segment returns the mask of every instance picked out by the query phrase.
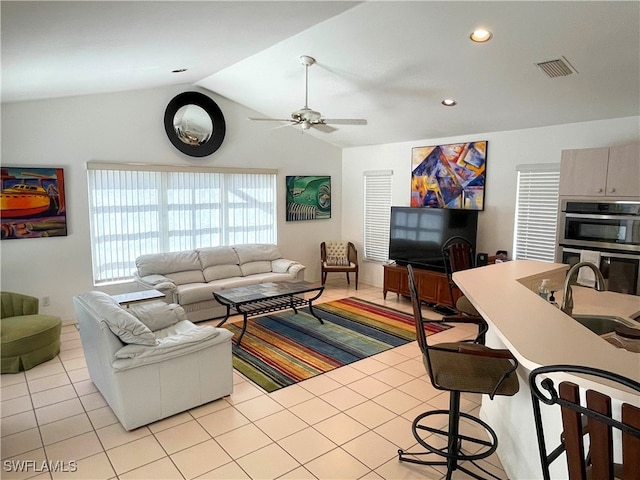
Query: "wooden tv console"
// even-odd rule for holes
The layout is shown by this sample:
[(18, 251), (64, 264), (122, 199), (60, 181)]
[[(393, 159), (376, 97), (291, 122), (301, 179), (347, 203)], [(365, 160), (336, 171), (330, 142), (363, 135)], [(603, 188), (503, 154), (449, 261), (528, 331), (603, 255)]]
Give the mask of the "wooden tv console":
[[(423, 269), (414, 268), (414, 274), (419, 298), (427, 303), (448, 306), (453, 306), (454, 302), (452, 301), (447, 277), (445, 273)], [(398, 295), (410, 296), (407, 267), (394, 264), (384, 264), (384, 271), (383, 295), (386, 300), (387, 292), (392, 292)]]

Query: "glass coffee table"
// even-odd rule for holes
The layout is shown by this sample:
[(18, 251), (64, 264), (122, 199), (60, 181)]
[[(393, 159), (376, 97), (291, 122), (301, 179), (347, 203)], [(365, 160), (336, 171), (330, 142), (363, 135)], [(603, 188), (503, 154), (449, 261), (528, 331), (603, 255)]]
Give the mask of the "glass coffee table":
[(282, 282), (266, 283), (234, 288), (213, 292), (213, 296), (218, 302), (226, 307), (226, 314), (222, 321), (216, 326), (219, 327), (225, 323), (232, 314), (243, 314), (243, 327), (240, 335), (236, 343), (239, 345), (246, 330), (248, 317), (292, 308), (297, 314), (297, 307), (308, 306), (309, 312), (323, 324), (323, 320), (314, 313), (312, 302), (320, 297), (324, 289), (323, 284), (302, 281)]
[(147, 290), (122, 294), (114, 295), (110, 296), (115, 300), (121, 305), (124, 305), (127, 309), (131, 304), (150, 301), (165, 298), (165, 294), (155, 289), (151, 289)]

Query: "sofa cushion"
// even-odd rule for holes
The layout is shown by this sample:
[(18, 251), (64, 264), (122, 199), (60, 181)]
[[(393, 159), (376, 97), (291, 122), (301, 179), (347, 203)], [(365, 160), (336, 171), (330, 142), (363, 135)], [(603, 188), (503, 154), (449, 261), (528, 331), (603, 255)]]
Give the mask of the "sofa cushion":
[[(184, 306), (204, 301), (215, 300), (213, 296), (213, 292), (233, 288), (261, 283), (258, 276), (250, 277), (234, 277), (217, 280), (207, 283), (203, 283), (189, 284), (178, 286), (177, 291), (178, 302)], [(271, 275), (270, 273), (260, 275)]]
[(180, 321), (187, 320), (186, 314), (183, 308), (179, 305), (174, 303), (170, 304), (160, 301), (156, 302), (149, 302), (134, 304), (130, 305), (127, 310), (137, 318), (153, 332), (172, 326)]
[(236, 264), (232, 265), (226, 264), (218, 265), (206, 267), (203, 272), (204, 274), (205, 281), (209, 282), (221, 279), (242, 276), (243, 273), (239, 265)]
[(142, 255), (136, 258), (136, 266), (138, 270), (138, 276), (143, 277), (148, 275), (157, 274), (164, 275), (178, 272), (201, 271), (202, 268), (199, 260), (198, 253), (194, 250), (189, 250), (185, 251)]
[(116, 354), (116, 358), (111, 365), (115, 371), (122, 371), (144, 365), (162, 362), (164, 363), (168, 360), (206, 349), (219, 344), (230, 343), (232, 334), (229, 330), (208, 326), (196, 326), (188, 321), (184, 321), (158, 332), (159, 344), (155, 346), (128, 345), (121, 348)]
[(206, 283), (200, 282), (202, 283), (197, 283), (181, 285), (177, 287), (176, 302), (182, 305), (186, 305), (202, 301), (210, 300), (214, 299), (212, 293), (214, 289), (212, 282)]
[(204, 276), (202, 270), (192, 270), (188, 271), (178, 271), (171, 273), (166, 273), (166, 277), (172, 280), (176, 285), (180, 285), (192, 283), (204, 282)]
[(79, 296), (94, 310), (96, 314), (122, 342), (127, 343), (145, 345), (156, 345), (156, 338), (153, 332), (143, 323), (133, 315), (124, 309), (112, 298), (104, 292), (92, 291)]
[(271, 261), (255, 261), (244, 263), (240, 266), (241, 272), (242, 270), (242, 275), (246, 277), (251, 275), (263, 273), (271, 272)]
[(197, 249), (197, 251), (201, 266), (203, 270), (210, 266), (225, 265), (239, 265), (239, 259), (235, 250), (229, 246), (220, 246), (218, 247), (210, 247)]
[(295, 276), (289, 273), (280, 273), (266, 272), (268, 273), (256, 274), (251, 277), (255, 282), (263, 283), (280, 282), (287, 281), (291, 282), (296, 280)]
[(254, 261), (272, 261), (282, 257), (276, 245), (268, 244), (250, 244), (246, 245), (237, 245), (233, 247), (237, 254), (241, 265)]

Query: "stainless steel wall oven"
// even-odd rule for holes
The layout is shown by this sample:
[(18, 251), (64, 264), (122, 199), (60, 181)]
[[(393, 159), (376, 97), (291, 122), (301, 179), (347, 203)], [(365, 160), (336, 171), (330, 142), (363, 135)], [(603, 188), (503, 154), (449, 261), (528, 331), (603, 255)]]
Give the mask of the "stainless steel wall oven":
[(581, 260), (581, 255), (598, 252), (600, 265), (598, 265), (606, 280), (608, 290), (629, 294), (640, 295), (640, 202), (630, 201), (608, 201), (561, 199), (558, 228), (558, 242), (557, 261), (569, 264), (574, 264)]

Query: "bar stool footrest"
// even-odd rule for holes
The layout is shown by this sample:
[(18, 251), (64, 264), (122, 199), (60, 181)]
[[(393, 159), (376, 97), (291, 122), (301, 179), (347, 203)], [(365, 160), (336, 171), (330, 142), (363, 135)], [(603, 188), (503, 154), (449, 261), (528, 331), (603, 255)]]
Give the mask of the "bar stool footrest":
[[(481, 427), (486, 430), (490, 438), (484, 439), (458, 433), (456, 444), (451, 449), (449, 440), (450, 436), (450, 431), (436, 428), (428, 425), (426, 419), (432, 420), (435, 415), (446, 415), (450, 420), (450, 412), (446, 410), (436, 410), (422, 413), (413, 421), (412, 428), (413, 435), (418, 442), (427, 451), (415, 452), (410, 452), (398, 449), (398, 457), (400, 461), (433, 466), (447, 466), (449, 470), (459, 469), (475, 478), (482, 479), (484, 478), (458, 464), (458, 462), (470, 462), (493, 478), (498, 478), (478, 466), (474, 461), (486, 458), (496, 451), (498, 442), (496, 433), (487, 423), (469, 414), (460, 412), (457, 422), (462, 418)], [(439, 448), (424, 439), (432, 434), (443, 440), (447, 446)], [(462, 452), (465, 443), (469, 443), (482, 446), (478, 452), (471, 454)], [(426, 455), (435, 455), (434, 460), (422, 460), (414, 457), (421, 457)]]

